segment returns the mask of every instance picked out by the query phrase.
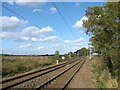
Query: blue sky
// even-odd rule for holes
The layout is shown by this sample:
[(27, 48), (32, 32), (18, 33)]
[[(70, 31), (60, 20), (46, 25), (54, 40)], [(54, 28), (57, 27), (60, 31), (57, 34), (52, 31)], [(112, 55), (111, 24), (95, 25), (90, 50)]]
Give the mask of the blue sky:
[[(3, 53), (14, 54), (53, 54), (56, 50), (60, 50), (60, 54), (64, 54), (69, 52), (71, 51), (73, 52), (83, 47), (88, 47), (89, 37), (89, 36), (84, 33), (84, 29), (82, 25), (82, 20), (87, 20), (87, 18), (85, 15), (85, 10), (89, 7), (97, 6), (101, 6), (105, 3), (101, 2), (63, 2), (65, 3), (59, 2), (54, 2), (54, 4), (58, 7), (56, 8), (51, 2), (39, 3), (33, 3), (28, 2), (20, 3), (16, 2), (16, 3), (5, 2), (1, 3), (6, 7), (21, 15), (29, 21), (27, 21), (13, 13), (4, 8), (2, 8), (2, 15), (0, 18), (2, 22), (2, 31), (0, 35), (0, 38), (2, 38), (2, 45)], [(64, 18), (65, 22), (64, 21), (57, 10), (58, 9)], [(34, 23), (36, 25), (31, 24), (30, 22)]]

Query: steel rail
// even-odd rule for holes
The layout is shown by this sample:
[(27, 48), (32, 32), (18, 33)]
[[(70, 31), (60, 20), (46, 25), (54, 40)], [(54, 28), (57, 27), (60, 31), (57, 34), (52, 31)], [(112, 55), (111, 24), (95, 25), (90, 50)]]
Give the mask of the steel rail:
[(66, 72), (71, 69), (82, 61), (82, 60), (78, 62), (72, 66), (65, 70), (59, 74), (55, 76), (51, 79), (47, 81), (41, 85), (36, 87), (34, 90), (38, 90), (45, 86), (49, 83), (57, 78)]
[(67, 63), (68, 63), (70, 62), (66, 62), (64, 63), (63, 63), (56, 65), (52, 66), (42, 69), (28, 73), (18, 76), (11, 78), (0, 81), (0, 83), (3, 83), (11, 81), (19, 78), (33, 74), (39, 72), (49, 69), (62, 65), (66, 64)]
[(68, 85), (73, 78), (81, 68), (85, 62), (85, 60), (80, 66), (70, 78), (65, 84), (62, 88), (61, 90), (64, 90)]
[[(59, 65), (55, 66), (57, 67), (53, 69), (46, 72), (42, 73), (38, 75), (36, 75), (32, 77), (28, 78), (24, 80), (22, 80), (16, 83), (3, 87), (2, 90), (4, 90), (15, 86), (30, 80), (38, 77), (46, 74), (50, 72), (54, 71), (67, 65), (68, 64), (72, 63), (76, 61), (77, 61), (76, 59), (75, 61), (69, 62), (67, 62), (61, 65), (62, 66)], [(43, 71), (48, 69), (49, 67), (48, 68), (43, 70)], [(61, 66), (59, 67), (56, 66)], [(33, 74), (34, 74), (34, 73), (33, 72)], [(29, 75), (30, 75), (30, 74), (29, 73)], [(24, 75), (23, 76), (24, 78)]]

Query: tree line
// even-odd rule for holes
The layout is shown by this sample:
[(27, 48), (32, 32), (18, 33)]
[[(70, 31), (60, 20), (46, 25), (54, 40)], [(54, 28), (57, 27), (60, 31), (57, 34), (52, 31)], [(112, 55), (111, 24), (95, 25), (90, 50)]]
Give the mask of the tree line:
[(83, 20), (83, 25), (86, 29), (85, 30), (86, 34), (91, 36), (90, 40), (92, 43), (93, 48), (94, 46), (94, 51), (100, 52), (103, 57), (104, 55), (104, 58), (106, 65), (109, 69), (109, 70), (112, 75), (112, 76), (117, 77), (118, 81), (120, 81), (120, 10), (119, 12), (120, 6), (120, 2), (110, 2), (106, 3), (102, 6), (88, 7), (88, 9), (86, 11), (86, 15), (88, 18), (88, 20)]

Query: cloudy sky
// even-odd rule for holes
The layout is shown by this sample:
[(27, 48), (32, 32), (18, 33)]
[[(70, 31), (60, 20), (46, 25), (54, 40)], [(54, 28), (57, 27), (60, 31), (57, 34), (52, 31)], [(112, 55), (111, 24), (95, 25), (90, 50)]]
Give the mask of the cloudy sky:
[[(36, 2), (26, 2), (29, 1), (23, 2), (17, 2), (17, 0), (14, 1), (16, 2), (9, 2), (9, 0), (5, 2), (1, 2), (4, 7), (2, 9), (2, 14), (0, 17), (0, 26), (2, 30), (0, 34), (0, 38), (2, 39), (2, 45), (3, 53), (14, 54), (53, 54), (56, 50), (60, 50), (60, 54), (64, 54), (69, 52), (71, 51), (73, 52), (83, 47), (88, 47), (89, 37), (84, 32), (85, 28), (83, 28), (82, 24), (82, 20), (87, 20), (87, 18), (85, 15), (85, 9), (86, 11), (88, 7), (96, 6), (100, 6), (104, 4), (101, 2), (63, 2), (53, 2), (55, 3), (49, 2)], [(12, 10), (13, 12), (9, 11)]]

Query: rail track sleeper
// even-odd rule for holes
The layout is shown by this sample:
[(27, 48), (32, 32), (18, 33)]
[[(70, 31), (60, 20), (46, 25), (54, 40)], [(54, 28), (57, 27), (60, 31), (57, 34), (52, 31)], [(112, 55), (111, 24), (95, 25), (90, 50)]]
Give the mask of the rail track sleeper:
[(49, 69), (62, 65), (69, 63), (67, 64), (72, 63), (76, 61), (77, 61), (76, 59), (75, 61), (67, 62), (62, 63), (58, 65), (56, 65), (49, 67), (36, 71), (32, 72), (22, 75), (15, 77), (4, 80), (0, 81), (1, 84), (7, 82), (17, 79), (21, 78), (22, 77), (26, 76), (39, 72)]
[(85, 60), (80, 66), (70, 78), (65, 84), (62, 88), (61, 90), (64, 90), (70, 82), (80, 69), (85, 62)]
[[(37, 75), (27, 79), (25, 79), (26, 80), (21, 81), (14, 84), (2, 88), (2, 90), (8, 89), (9, 88), (16, 86), (15, 86), (30, 80), (36, 78), (45, 74), (49, 73), (50, 72), (65, 66), (67, 65), (67, 63), (64, 63), (63, 66), (58, 67), (49, 71), (48, 71), (39, 75)], [(76, 61), (68, 62), (68, 64)], [(77, 60), (76, 60), (77, 61)]]
[(2, 90), (7, 89), (20, 84), (30, 80), (38, 77), (48, 73), (55, 70), (65, 66), (65, 65), (58, 67), (49, 71), (46, 72), (39, 75), (34, 76), (30, 78), (24, 80), (16, 83), (2, 88)]
[(66, 63), (62, 63), (58, 65), (56, 65), (43, 69), (36, 71), (32, 72), (19, 76), (8, 79), (1, 81), (0, 82), (1, 83), (3, 83), (14, 80), (15, 79), (16, 79), (29, 75), (42, 71), (56, 67), (67, 63), (66, 61)]
[(57, 75), (51, 79), (39, 86), (34, 89), (34, 90), (38, 90), (42, 88), (49, 83), (55, 79), (69, 70), (82, 61), (83, 60), (80, 61), (66, 70)]
[[(68, 64), (70, 64), (76, 61), (77, 61), (79, 60), (74, 60), (74, 61), (62, 63), (58, 65), (53, 66), (40, 70), (29, 73), (22, 75), (17, 77), (11, 78), (7, 80), (1, 81), (5, 83), (5, 82), (14, 80), (19, 78), (33, 74), (37, 73), (38, 72), (42, 71), (53, 68), (55, 69), (53, 69), (46, 72), (40, 74), (26, 79), (13, 84), (6, 86), (0, 89), (4, 90), (15, 86), (25, 82), (33, 79), (48, 73), (55, 70), (65, 66)], [(57, 67), (58, 68), (54, 68), (55, 67)], [(61, 66), (59, 67), (56, 66)]]
[(67, 64), (77, 61), (76, 59), (75, 61), (67, 62), (62, 63), (58, 65), (56, 65), (42, 69), (35, 71), (22, 75), (11, 78), (0, 81), (0, 83), (3, 83), (11, 81), (19, 78), (33, 74), (39, 72), (49, 69), (62, 65), (66, 64), (69, 63)]

